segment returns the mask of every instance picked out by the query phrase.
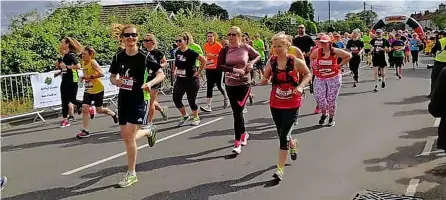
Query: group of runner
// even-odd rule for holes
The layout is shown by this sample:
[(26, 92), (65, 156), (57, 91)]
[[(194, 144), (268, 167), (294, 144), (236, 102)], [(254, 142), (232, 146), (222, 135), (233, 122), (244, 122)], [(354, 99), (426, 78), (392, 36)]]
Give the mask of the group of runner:
[[(353, 75), (354, 81), (353, 87), (357, 87), (359, 76), (358, 70), (364, 54), (367, 59), (370, 48), (372, 66), (375, 70), (375, 91), (386, 86), (385, 78), (386, 52), (395, 65), (397, 76), (401, 78), (401, 69), (405, 58), (404, 49), (407, 43), (401, 37), (407, 37), (404, 32), (397, 33), (394, 38), (384, 39), (382, 30), (377, 30), (375, 36), (368, 33), (363, 36), (359, 29), (342, 35), (338, 33), (318, 34), (315, 39), (306, 34), (304, 25), (298, 25), (298, 36), (293, 37), (282, 32), (276, 34), (271, 38), (272, 45), (268, 55), (266, 42), (262, 41), (257, 33), (252, 42), (248, 33), (243, 33), (239, 27), (231, 27), (222, 43), (219, 43), (218, 34), (211, 31), (207, 33), (207, 41), (202, 48), (194, 42), (192, 34), (186, 32), (177, 36), (175, 41), (177, 49), (174, 54), (174, 64), (171, 69), (175, 78), (172, 99), (181, 116), (177, 126), (183, 126), (189, 121), (196, 126), (200, 124), (199, 109), (204, 112), (212, 112), (213, 88), (216, 86), (224, 98), (223, 108), (231, 107), (234, 121), (234, 142), (233, 153), (240, 154), (243, 146), (248, 144), (249, 135), (246, 130), (244, 116), (248, 99), (252, 104), (251, 86), (272, 83), (270, 95), (270, 109), (280, 140), (277, 169), (273, 176), (278, 180), (283, 180), (284, 166), (289, 153), (293, 161), (297, 156), (298, 141), (291, 138), (291, 133), (297, 121), (305, 86), (309, 86), (317, 105), (315, 112), (321, 114), (318, 125), (334, 126), (338, 96), (341, 88), (343, 67), (348, 65)], [(113, 57), (109, 71), (111, 83), (119, 87), (118, 110), (114, 111), (104, 107), (104, 88), (101, 78), (104, 74), (98, 63), (94, 60), (95, 50), (91, 47), (83, 47), (75, 39), (67, 37), (60, 42), (61, 59), (55, 64), (63, 78), (61, 87), (63, 114), (62, 127), (69, 126), (76, 106), (83, 117), (82, 130), (75, 136), (80, 139), (90, 136), (89, 122), (97, 112), (111, 116), (114, 123), (119, 123), (128, 158), (128, 171), (119, 183), (119, 187), (128, 187), (138, 181), (135, 170), (137, 149), (136, 140), (146, 137), (151, 148), (155, 145), (158, 131), (152, 123), (155, 110), (160, 112), (165, 121), (168, 117), (167, 106), (162, 106), (155, 100), (166, 75), (163, 69), (168, 67), (166, 57), (157, 47), (157, 41), (154, 34), (140, 35), (138, 29), (132, 25), (117, 26), (121, 45), (119, 50)], [(206, 105), (199, 107), (196, 102), (197, 96), (200, 86), (200, 76), (204, 70), (207, 82)], [(82, 103), (76, 100), (78, 85), (77, 70), (82, 68), (83, 75), (80, 79), (85, 89)], [(182, 100), (185, 93), (193, 116), (188, 114)], [(419, 45), (416, 34), (412, 34), (413, 40), (408, 40), (410, 45)], [(138, 46), (139, 37), (143, 39), (143, 49)], [(260, 79), (257, 83), (254, 79), (257, 73)], [(76, 58), (82, 52), (81, 62)], [(417, 53), (412, 51), (412, 57), (416, 57)]]

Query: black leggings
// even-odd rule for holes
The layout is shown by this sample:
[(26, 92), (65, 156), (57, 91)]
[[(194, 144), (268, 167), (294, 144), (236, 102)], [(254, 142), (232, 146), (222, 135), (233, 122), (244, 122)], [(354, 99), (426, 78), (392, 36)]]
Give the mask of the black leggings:
[(68, 118), (69, 112), (69, 103), (71, 103), (75, 105), (76, 106), (80, 107), (82, 106), (82, 102), (77, 100), (76, 98), (78, 90), (78, 83), (76, 82), (67, 83), (63, 82), (60, 87), (62, 106), (62, 114), (64, 118)]
[(435, 61), (431, 73), (431, 90), (430, 95), (431, 95), (435, 87), (435, 85), (440, 74), (442, 69), (445, 68), (446, 68), (446, 62), (441, 62)]
[(354, 75), (353, 77), (356, 82), (358, 82), (359, 74), (359, 66), (361, 61), (359, 55), (358, 55), (353, 56), (351, 60), (349, 62), (349, 68), (352, 72)]
[(296, 120), (297, 116), (298, 108), (292, 109), (280, 109), (270, 108), (272, 116), (278, 132), (280, 143), (280, 150), (288, 150), (289, 148), (289, 142), (291, 138), (291, 134), (293, 130), (295, 120)]
[(218, 89), (225, 98), (227, 97), (225, 89), (221, 86), (223, 86), (223, 82), (222, 81), (223, 75), (222, 71), (218, 70), (211, 70), (207, 69), (206, 71), (207, 89), (207, 98), (212, 98), (213, 96), (213, 89), (216, 84)]
[(175, 105), (177, 109), (184, 107), (184, 104), (182, 103), (182, 99), (185, 93), (186, 93), (189, 105), (192, 111), (194, 111), (198, 110), (198, 107), (196, 103), (196, 98), (198, 94), (199, 88), (200, 87), (198, 78), (188, 79), (187, 79), (180, 78), (175, 81), (175, 84), (173, 90), (173, 100)]
[(388, 55), (389, 67), (391, 67), (391, 68), (395, 66), (395, 63), (393, 55), (393, 51), (389, 52)]
[(251, 90), (249, 85), (243, 85), (241, 86), (226, 86), (226, 90), (228, 94), (229, 99), (233, 113), (234, 122), (235, 140), (239, 140), (241, 139), (241, 135), (246, 132), (245, 126), (245, 122), (243, 112), (244, 107), (246, 103)]
[(419, 51), (414, 50), (416, 51), (411, 51), (412, 61), (412, 63), (417, 63), (418, 61), (418, 57)]

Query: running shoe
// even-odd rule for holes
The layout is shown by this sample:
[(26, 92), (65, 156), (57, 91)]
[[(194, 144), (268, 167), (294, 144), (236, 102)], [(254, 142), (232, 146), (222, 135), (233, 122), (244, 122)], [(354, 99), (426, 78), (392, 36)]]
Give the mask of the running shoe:
[(190, 121), (190, 116), (188, 115), (184, 115), (186, 116), (182, 116), (178, 125), (178, 127), (180, 127), (184, 125), (189, 119)]
[(82, 131), (76, 135), (77, 139), (87, 138), (90, 137), (90, 133), (87, 131), (83, 129), (84, 130), (80, 130)]
[(61, 126), (60, 127), (62, 128), (70, 126), (70, 122), (68, 120), (64, 120), (61, 122)]
[(325, 123), (327, 116), (328, 115), (321, 115), (319, 122), (319, 125), (323, 125)]
[(249, 134), (245, 132), (245, 134), (244, 132), (241, 136), (241, 138), (240, 142), (242, 146), (246, 146), (248, 142), (247, 141), (249, 138)]
[(376, 93), (377, 91), (378, 93), (378, 86), (376, 85), (373, 91)]
[(399, 77), (397, 78), (402, 79), (402, 76), (400, 75), (397, 76)]
[(296, 160), (297, 158), (297, 149), (298, 143), (297, 139), (295, 139), (291, 142), (290, 142), (289, 146), (290, 156), (292, 160)]
[(236, 154), (240, 154), (241, 152), (241, 142), (236, 140), (234, 142), (234, 147), (232, 151), (232, 152)]
[(111, 116), (115, 124), (119, 123), (118, 122), (118, 116), (116, 112), (115, 113), (113, 116)]
[(202, 110), (204, 112), (208, 113), (212, 112), (211, 106), (209, 105), (204, 106), (206, 107), (201, 107), (200, 105), (200, 110)]
[[(90, 118), (93, 119), (94, 119), (95, 115), (95, 111), (94, 107), (90, 106), (89, 109)], [(117, 123), (116, 121), (115, 123)]]
[(276, 180), (278, 181), (282, 181), (283, 180), (283, 176), (284, 172), (283, 169), (277, 168), (276, 172), (274, 173), (272, 177)]
[(74, 116), (69, 116), (68, 119), (70, 122), (75, 122), (75, 120)]
[(167, 121), (168, 119), (168, 107), (166, 106), (161, 107), (163, 108), (161, 112), (160, 110), (160, 112), (162, 116), (164, 121)]
[(0, 184), (1, 190), (3, 190), (7, 182), (7, 177), (6, 176), (2, 176), (0, 179)]
[(150, 147), (152, 147), (156, 144), (157, 138), (157, 129), (154, 125), (150, 125), (150, 127), (151, 133), (147, 135), (148, 143)]
[(327, 126), (331, 127), (335, 126), (335, 122), (333, 118), (329, 118), (329, 120)]
[(137, 182), (138, 182), (137, 176), (135, 175), (133, 175), (127, 172), (126, 175), (125, 174), (123, 178), (118, 184), (121, 188), (125, 188), (130, 186)]
[(381, 84), (381, 88), (383, 88), (383, 90), (386, 86), (386, 82), (385, 84), (384, 80)]
[(246, 107), (247, 106), (245, 106), (242, 112), (244, 114), (246, 114), (248, 111)]
[(228, 99), (224, 99), (223, 109), (224, 108), (225, 109), (229, 107), (230, 105), (229, 100)]
[(199, 117), (197, 116), (198, 117), (193, 117), (191, 124), (194, 126), (198, 126), (200, 123), (201, 122)]

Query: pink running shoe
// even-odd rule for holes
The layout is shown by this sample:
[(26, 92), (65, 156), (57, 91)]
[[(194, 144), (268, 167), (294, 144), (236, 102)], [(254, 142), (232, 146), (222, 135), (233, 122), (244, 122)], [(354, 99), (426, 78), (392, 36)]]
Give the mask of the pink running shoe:
[(240, 154), (241, 152), (241, 142), (236, 140), (234, 142), (234, 147), (232, 151), (232, 152), (236, 154)]
[(93, 119), (94, 119), (95, 115), (95, 108), (91, 106), (90, 105), (89, 110), (90, 118)]
[(241, 135), (241, 141), (240, 141), (242, 146), (246, 146), (248, 142), (247, 141), (249, 137), (249, 134), (245, 132), (245, 133)]
[(64, 120), (61, 122), (61, 126), (60, 127), (62, 128), (70, 126), (70, 124), (68, 120)]

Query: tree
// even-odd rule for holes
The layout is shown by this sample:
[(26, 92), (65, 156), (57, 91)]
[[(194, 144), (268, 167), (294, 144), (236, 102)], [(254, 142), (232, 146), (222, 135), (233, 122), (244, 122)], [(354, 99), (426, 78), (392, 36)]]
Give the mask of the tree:
[(200, 1), (196, 0), (187, 0), (189, 1), (183, 0), (177, 1), (161, 0), (157, 0), (153, 2), (155, 2), (159, 3), (163, 6), (166, 11), (174, 12), (175, 14), (179, 12), (181, 8), (182, 9), (189, 9), (194, 11), (199, 10), (203, 12), (206, 16), (213, 17), (218, 17), (221, 19), (228, 19), (229, 17), (227, 10), (226, 10), (214, 3), (210, 4), (204, 3), (202, 4)]
[(229, 17), (227, 10), (226, 10), (219, 6), (214, 3), (210, 4), (204, 3), (201, 6), (201, 10), (205, 15), (209, 16), (213, 16), (218, 17), (221, 19), (228, 19)]
[(314, 20), (314, 10), (311, 2), (306, 1), (308, 0), (305, 0), (301, 1), (297, 1), (293, 2), (290, 6), (289, 11), (290, 12), (299, 16), (307, 20), (315, 21)]
[(437, 29), (445, 29), (446, 27), (446, 12), (445, 12), (438, 14), (434, 16), (433, 20), (434, 24), (439, 28)]
[(370, 25), (372, 23), (376, 20), (378, 16), (377, 13), (371, 10), (365, 10), (367, 11), (362, 11), (358, 13), (356, 13), (356, 16), (365, 21), (366, 25)]
[[(306, 27), (306, 31), (309, 33), (316, 33), (317, 31), (317, 27), (315, 23), (309, 20), (305, 20), (305, 19), (295, 14), (291, 13), (287, 13), (281, 14), (277, 14), (274, 16), (270, 18), (262, 19), (262, 23), (264, 23), (268, 28), (274, 32), (278, 32), (283, 31), (287, 34), (291, 35), (295, 35), (297, 31), (298, 28), (297, 28), (299, 24), (304, 24)], [(291, 23), (294, 22), (296, 23)]]

